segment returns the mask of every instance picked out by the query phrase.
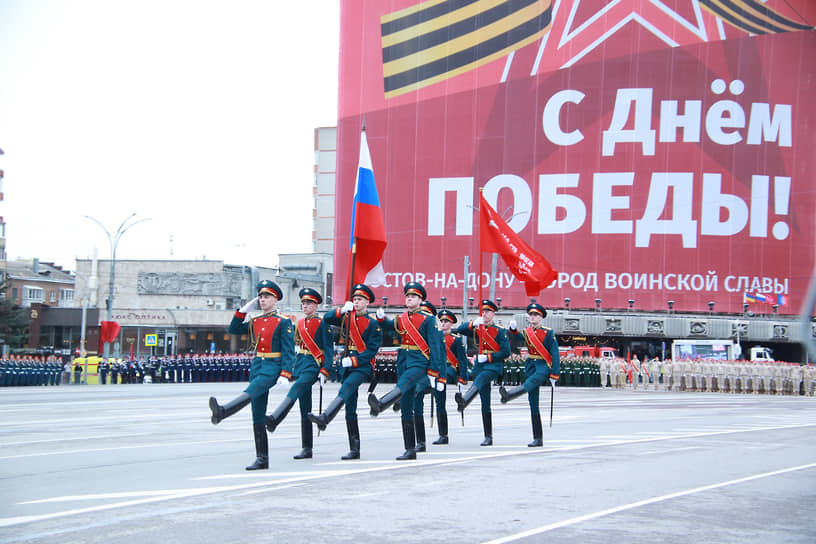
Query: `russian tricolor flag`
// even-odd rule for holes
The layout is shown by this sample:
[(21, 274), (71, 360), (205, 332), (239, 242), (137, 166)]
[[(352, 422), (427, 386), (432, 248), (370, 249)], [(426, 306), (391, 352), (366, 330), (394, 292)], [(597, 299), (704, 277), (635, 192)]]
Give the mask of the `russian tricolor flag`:
[(350, 242), (351, 258), (353, 260), (351, 285), (362, 283), (374, 287), (385, 284), (385, 274), (382, 262), (382, 257), (387, 244), (384, 223), (373, 171), (365, 129), (361, 134), (360, 154), (352, 212), (352, 222)]

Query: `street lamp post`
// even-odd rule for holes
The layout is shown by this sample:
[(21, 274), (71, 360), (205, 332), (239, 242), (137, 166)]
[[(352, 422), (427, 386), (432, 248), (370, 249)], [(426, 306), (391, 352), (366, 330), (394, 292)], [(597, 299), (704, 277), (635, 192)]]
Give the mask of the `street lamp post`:
[[(111, 256), (108, 297), (106, 305), (107, 306), (106, 321), (112, 321), (112, 315), (115, 275), (116, 251), (119, 242), (124, 234), (132, 227), (139, 223), (147, 221), (151, 218), (143, 218), (130, 222), (137, 214), (135, 212), (123, 220), (114, 234), (112, 235), (98, 219), (85, 215), (84, 217), (97, 223), (103, 230), (107, 236), (110, 244)], [(108, 358), (110, 351), (109, 343), (106, 342), (104, 346), (104, 358)]]

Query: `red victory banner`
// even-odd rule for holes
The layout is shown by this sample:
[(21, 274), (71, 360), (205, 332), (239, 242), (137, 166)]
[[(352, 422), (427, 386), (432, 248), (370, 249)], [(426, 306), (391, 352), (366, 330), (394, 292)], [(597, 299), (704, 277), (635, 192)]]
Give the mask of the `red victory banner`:
[(528, 297), (535, 297), (558, 277), (558, 273), (553, 269), (549, 262), (526, 244), (509, 226), (486, 201), (483, 194), (480, 194), (480, 251), (499, 254), (514, 276), (525, 284), (525, 291)]

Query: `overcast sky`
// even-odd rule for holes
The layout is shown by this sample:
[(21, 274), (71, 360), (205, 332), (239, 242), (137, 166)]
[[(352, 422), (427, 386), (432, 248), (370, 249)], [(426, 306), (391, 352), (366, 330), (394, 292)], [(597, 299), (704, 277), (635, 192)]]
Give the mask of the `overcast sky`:
[(151, 219), (130, 228), (117, 246), (117, 259), (221, 259), (231, 264), (276, 265), (278, 253), (310, 252), (315, 127), (336, 125), (339, 30), (339, 0), (243, 1), (0, 0), (0, 149), (0, 169), (6, 171), (0, 213), (5, 219), (8, 258), (39, 258), (75, 270), (74, 258), (90, 258), (96, 246), (100, 258), (110, 258), (110, 244), (103, 230), (83, 215), (95, 217), (112, 233), (129, 214)]

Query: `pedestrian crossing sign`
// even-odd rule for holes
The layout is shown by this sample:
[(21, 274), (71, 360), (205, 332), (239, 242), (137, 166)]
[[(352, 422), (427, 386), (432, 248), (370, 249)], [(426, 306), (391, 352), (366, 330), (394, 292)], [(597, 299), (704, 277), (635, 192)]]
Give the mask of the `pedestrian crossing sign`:
[(151, 347), (152, 346), (157, 346), (157, 334), (146, 334), (145, 337), (145, 346)]

